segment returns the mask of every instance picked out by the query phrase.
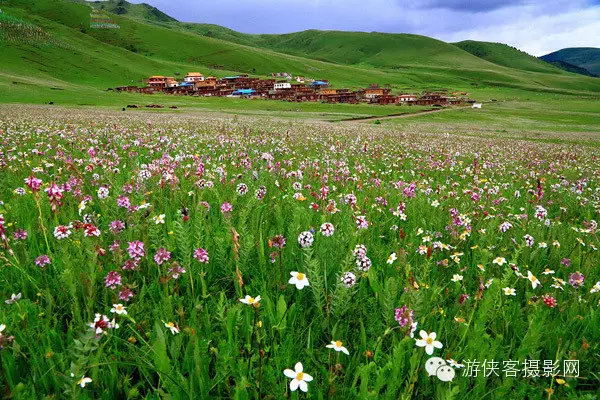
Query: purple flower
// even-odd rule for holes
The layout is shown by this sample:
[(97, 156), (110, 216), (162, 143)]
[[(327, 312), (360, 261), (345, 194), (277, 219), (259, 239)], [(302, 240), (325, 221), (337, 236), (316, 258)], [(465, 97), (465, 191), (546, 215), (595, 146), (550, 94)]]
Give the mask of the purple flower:
[(395, 315), (394, 317), (401, 327), (404, 327), (408, 325), (413, 323), (414, 310), (408, 310), (407, 306), (405, 305), (404, 305), (400, 308), (396, 308), (395, 311)]
[(13, 239), (16, 240), (26, 240), (28, 236), (28, 232), (26, 230), (22, 229), (18, 229), (13, 232)]
[(584, 275), (578, 271), (571, 274), (570, 273), (569, 279), (569, 283), (572, 287), (576, 288), (581, 287), (584, 285)]
[(124, 229), (125, 228), (125, 224), (122, 221), (118, 220), (114, 220), (116, 221), (112, 221), (109, 226), (111, 233), (116, 235), (117, 234), (121, 233)]
[(159, 248), (156, 253), (154, 257), (154, 261), (159, 265), (162, 265), (163, 262), (168, 261), (171, 257), (171, 252), (169, 252), (164, 248)]
[(129, 301), (134, 295), (132, 291), (128, 288), (122, 288), (119, 292), (119, 299), (125, 301)]
[(105, 280), (105, 286), (108, 287), (113, 290), (117, 288), (116, 287), (121, 285), (121, 280), (122, 280), (121, 276), (118, 272), (114, 271), (111, 271), (106, 275)]
[(131, 258), (140, 258), (144, 256), (145, 254), (144, 247), (144, 243), (140, 241), (134, 241), (132, 242), (128, 242), (128, 248), (127, 250)]
[(203, 263), (208, 263), (209, 259), (209, 255), (207, 251), (202, 248), (198, 248), (194, 250), (194, 252), (193, 256), (198, 262)]
[(232, 211), (232, 205), (228, 202), (226, 202), (221, 205), (221, 212), (224, 214), (228, 213)]
[(173, 279), (178, 279), (180, 275), (186, 273), (186, 270), (180, 266), (178, 265), (174, 265), (173, 267), (169, 268), (168, 273)]
[(563, 258), (563, 261), (562, 259), (561, 264), (567, 267), (569, 267), (571, 264), (571, 262), (569, 258)]
[(46, 255), (40, 255), (35, 259), (34, 263), (38, 266), (42, 268), (46, 265), (51, 263), (50, 258)]

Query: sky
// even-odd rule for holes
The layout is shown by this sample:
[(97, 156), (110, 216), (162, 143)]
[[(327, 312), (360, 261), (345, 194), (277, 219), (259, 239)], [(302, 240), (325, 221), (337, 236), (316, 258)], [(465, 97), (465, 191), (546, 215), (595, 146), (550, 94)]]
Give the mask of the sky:
[[(217, 24), (245, 33), (287, 33), (310, 29), (422, 34), (448, 42), (454, 42), (468, 39), (509, 44), (532, 55), (539, 56), (567, 47), (600, 47), (600, 0), (387, 0), (143, 0), (180, 21)], [(143, 2), (139, 0), (129, 1), (136, 3)]]

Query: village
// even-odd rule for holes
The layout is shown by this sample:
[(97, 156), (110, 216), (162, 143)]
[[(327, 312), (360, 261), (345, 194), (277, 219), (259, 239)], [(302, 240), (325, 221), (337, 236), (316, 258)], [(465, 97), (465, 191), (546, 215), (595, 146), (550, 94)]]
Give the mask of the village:
[(408, 93), (392, 94), (390, 85), (384, 85), (372, 84), (365, 88), (357, 90), (331, 88), (328, 80), (320, 80), (308, 79), (300, 76), (294, 77), (289, 73), (272, 73), (273, 79), (263, 79), (250, 77), (246, 74), (218, 78), (214, 76), (205, 76), (199, 72), (189, 72), (180, 80), (166, 76), (152, 76), (143, 80), (146, 86), (120, 86), (114, 89), (118, 92), (134, 92), (148, 94), (162, 93), (175, 95), (229, 97), (276, 100), (298, 102), (346, 103), (354, 104), (363, 103), (386, 105), (410, 105), (444, 107), (444, 106), (470, 104), (476, 108), (480, 108), (479, 104), (466, 97), (468, 92), (453, 92), (449, 94), (447, 90), (442, 90), (417, 94)]

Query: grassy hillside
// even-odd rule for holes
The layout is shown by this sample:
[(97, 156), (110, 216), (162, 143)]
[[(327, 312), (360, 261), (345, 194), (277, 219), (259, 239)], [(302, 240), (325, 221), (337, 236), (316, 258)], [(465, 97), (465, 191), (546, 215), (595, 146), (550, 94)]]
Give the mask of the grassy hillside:
[(586, 48), (567, 48), (539, 57), (543, 60), (549, 62), (554, 61), (563, 61), (583, 68), (597, 75), (600, 75), (600, 48), (593, 48), (590, 47)]
[[(104, 11), (119, 15), (125, 15), (129, 17), (150, 21), (163, 22), (176, 22), (177, 20), (169, 16), (158, 9), (157, 8), (145, 3), (135, 4), (130, 3), (124, 0), (105, 0), (99, 1), (87, 2), (92, 4), (94, 8)], [(86, 3), (87, 0), (80, 0), (81, 3)]]
[(549, 73), (558, 74), (564, 72), (548, 63), (506, 44), (467, 40), (459, 42), (453, 44), (475, 56), (502, 66), (528, 71)]
[(563, 61), (549, 61), (548, 63), (553, 65), (563, 70), (570, 72), (593, 77), (597, 77), (599, 76), (592, 73), (586, 69)]
[[(487, 90), (498, 88), (508, 91), (515, 89), (538, 92), (582, 95), (600, 93), (600, 80), (563, 73), (542, 73), (519, 70), (498, 65), (478, 58), (452, 45), (418, 35), (391, 35), (375, 33), (307, 31), (288, 35), (246, 35), (215, 26), (211, 28), (215, 37), (195, 31), (199, 26), (169, 22), (149, 21), (132, 11), (123, 15), (106, 13), (121, 29), (90, 29), (91, 4), (62, 0), (9, 0), (1, 4), (6, 17), (21, 19), (44, 39), (31, 38), (26, 31), (19, 35), (22, 24), (0, 26), (0, 101), (20, 101), (29, 92), (33, 101), (62, 97), (62, 93), (78, 93), (85, 103), (106, 95), (102, 90), (120, 85), (139, 84), (142, 78), (153, 74), (176, 75), (192, 70), (199, 70), (206, 74), (226, 75), (241, 72), (264, 77), (273, 72), (290, 72), (316, 78), (329, 79), (337, 87), (357, 88), (372, 83), (390, 83), (395, 90), (423, 90), (444, 88), (483, 93)], [(288, 53), (304, 53), (304, 57), (273, 51), (284, 47)], [(216, 37), (226, 33), (230, 42)], [(244, 45), (233, 42), (245, 37)], [(313, 58), (329, 59), (322, 62)], [(10, 35), (1, 29), (10, 29)]]

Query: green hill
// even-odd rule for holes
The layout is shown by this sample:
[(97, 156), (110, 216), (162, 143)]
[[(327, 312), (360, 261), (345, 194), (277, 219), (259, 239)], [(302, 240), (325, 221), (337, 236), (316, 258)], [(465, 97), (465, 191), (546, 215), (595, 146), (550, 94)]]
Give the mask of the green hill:
[(466, 40), (459, 42), (453, 44), (475, 56), (496, 64), (511, 68), (536, 72), (552, 73), (557, 74), (563, 72), (550, 64), (513, 47), (500, 43), (483, 42), (479, 41)]
[(549, 61), (548, 63), (566, 71), (592, 77), (597, 77), (599, 76), (592, 73), (586, 69), (563, 61)]
[(539, 57), (543, 60), (548, 62), (561, 61), (583, 68), (596, 75), (600, 75), (600, 48), (584, 47), (586, 48), (567, 48)]
[[(118, 14), (108, 11), (122, 2), (115, 1), (97, 3), (63, 0), (10, 0), (2, 3), (4, 23), (0, 22), (0, 102), (31, 92), (36, 101), (56, 95), (60, 90), (67, 92), (77, 90), (88, 98), (100, 98), (107, 95), (102, 90), (120, 85), (139, 84), (142, 78), (155, 74), (175, 76), (194, 70), (220, 76), (236, 73), (247, 73), (257, 76), (267, 76), (274, 72), (289, 72), (318, 79), (329, 79), (335, 87), (357, 88), (372, 83), (390, 83), (395, 90), (426, 90), (443, 88), (472, 91), (521, 89), (531, 91), (582, 95), (600, 92), (600, 80), (577, 76), (551, 67), (553, 72), (535, 72), (498, 65), (479, 58), (455, 46), (423, 36), (373, 33), (308, 31), (284, 35), (247, 35), (216, 26), (182, 23), (157, 19), (143, 12), (145, 6), (128, 6), (126, 13)], [(120, 29), (98, 29), (90, 25), (91, 14), (102, 16)]]

